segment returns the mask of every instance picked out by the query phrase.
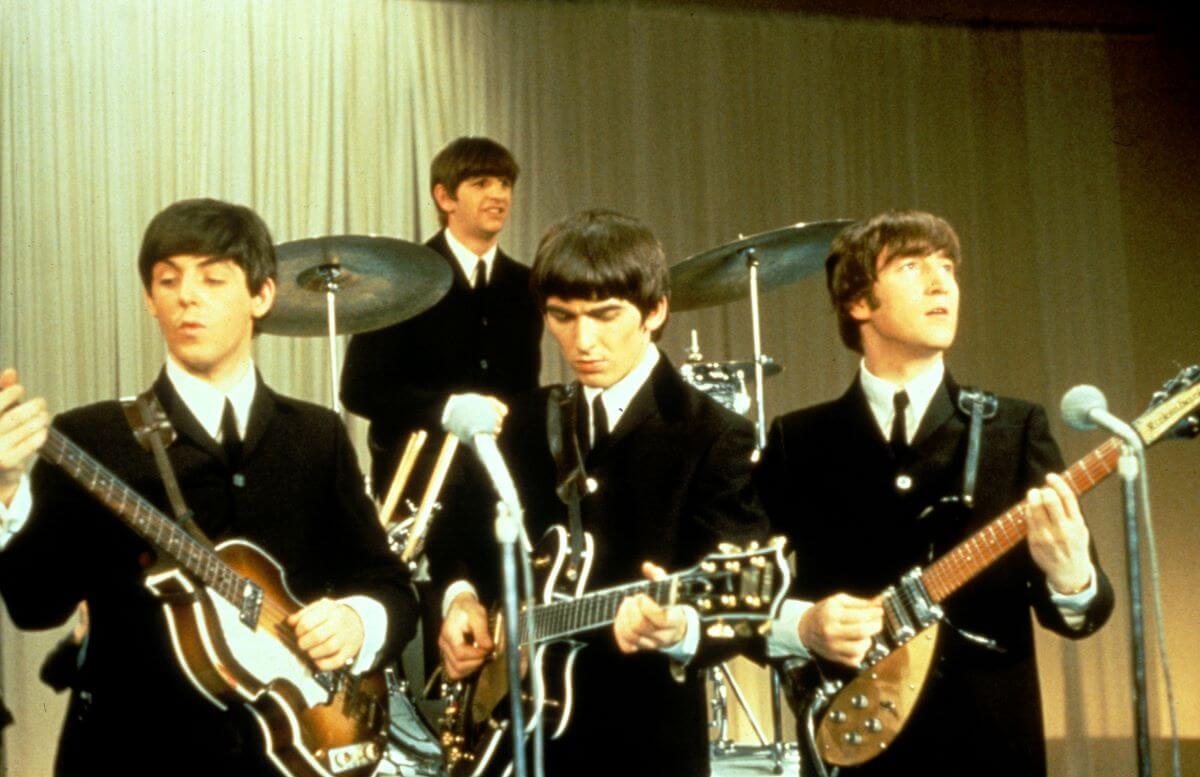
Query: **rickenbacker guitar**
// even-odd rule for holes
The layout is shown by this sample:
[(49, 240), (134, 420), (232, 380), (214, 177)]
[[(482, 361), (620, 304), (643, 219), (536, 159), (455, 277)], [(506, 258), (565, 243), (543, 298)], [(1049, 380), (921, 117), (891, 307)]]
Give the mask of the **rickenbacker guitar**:
[(248, 542), (232, 539), (213, 548), (203, 545), (57, 430), (52, 429), (40, 455), (64, 470), (144, 539), (181, 567), (147, 577), (146, 584), (163, 602), (171, 640), (182, 669), (201, 694), (223, 710), (230, 704), (244, 703), (251, 709), (264, 733), (269, 758), (285, 774), (294, 777), (365, 777), (373, 773), (386, 748), (387, 688), (381, 672), (355, 676), (346, 671), (324, 672), (317, 670), (298, 646), (287, 618), (303, 606), (288, 590), (281, 568), (265, 551)]
[[(1027, 503), (1022, 501), (923, 569), (916, 567), (883, 592), (884, 628), (861, 666), (849, 681), (830, 679), (815, 683), (806, 669), (790, 675), (799, 717), (812, 720), (804, 744), (808, 755), (837, 766), (856, 766), (884, 752), (904, 728), (922, 691), (933, 658), (942, 614), (940, 603), (1021, 542), (1027, 536)], [(1200, 405), (1200, 365), (1184, 370), (1155, 394), (1149, 410), (1131, 424), (1146, 447), (1168, 437), (1195, 437), (1200, 431), (1200, 420), (1193, 414)], [(1114, 436), (1072, 465), (1062, 476), (1080, 497), (1116, 471), (1122, 443)]]
[[(710, 637), (725, 638), (765, 631), (779, 610), (790, 584), (790, 569), (784, 557), (782, 537), (763, 548), (752, 545), (744, 551), (729, 545), (705, 557), (699, 564), (658, 581), (645, 581), (584, 593), (592, 559), (593, 537), (585, 533), (581, 573), (568, 582), (564, 573), (571, 549), (566, 529), (553, 525), (531, 555), (542, 603), (521, 612), (519, 630), (526, 689), (532, 688), (529, 669), (543, 679), (541, 695), (534, 699), (531, 690), (526, 699), (527, 734), (532, 732), (540, 715), (547, 737), (557, 738), (566, 730), (574, 703), (571, 674), (575, 656), (586, 644), (570, 637), (609, 626), (615, 618), (622, 599), (642, 592), (661, 605), (687, 604), (695, 607)], [(510, 740), (507, 664), (500, 650), (473, 676), (443, 689), (448, 701), (440, 727), (450, 777), (480, 776)], [(527, 627), (530, 614), (533, 619), (533, 650), (530, 658)], [(499, 617), (493, 620), (494, 639), (500, 639)]]

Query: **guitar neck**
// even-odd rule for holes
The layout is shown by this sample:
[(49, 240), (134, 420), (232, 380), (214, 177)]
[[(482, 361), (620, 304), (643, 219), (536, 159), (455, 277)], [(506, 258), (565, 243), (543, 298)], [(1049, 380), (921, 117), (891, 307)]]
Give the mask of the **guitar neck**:
[[(589, 593), (574, 599), (539, 605), (534, 608), (534, 641), (538, 642), (556, 639), (604, 627), (614, 621), (621, 601), (626, 597), (644, 593), (662, 607), (673, 603), (676, 576), (670, 576), (661, 580), (637, 582)], [(522, 611), (519, 627), (523, 645), (528, 644), (526, 613)]]
[(40, 455), (66, 472), (81, 486), (106, 506), (136, 533), (224, 598), (237, 606), (241, 605), (245, 580), (219, 558), (212, 549), (198, 542), (178, 525), (65, 436), (52, 428)]
[[(1028, 534), (1027, 518), (1028, 502), (1022, 501), (959, 544), (925, 569), (920, 578), (932, 601), (940, 602), (984, 570), (1023, 540)], [(1120, 453), (1120, 443), (1114, 436), (1071, 466), (1062, 476), (1077, 495), (1083, 495), (1108, 477), (1116, 468)]]

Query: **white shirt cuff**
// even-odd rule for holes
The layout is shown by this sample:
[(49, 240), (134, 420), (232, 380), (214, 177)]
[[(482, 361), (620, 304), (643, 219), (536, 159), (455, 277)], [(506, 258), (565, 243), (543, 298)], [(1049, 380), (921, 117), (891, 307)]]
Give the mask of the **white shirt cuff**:
[(471, 583), (465, 580), (458, 580), (451, 583), (446, 589), (443, 596), (441, 612), (444, 619), (447, 615), (450, 605), (457, 596), (463, 593), (470, 593), (477, 596), (477, 591)]
[(32, 493), (28, 475), (22, 475), (11, 504), (6, 506), (0, 501), (0, 549), (4, 548), (23, 527), (27, 521), (32, 511)]
[(354, 595), (336, 600), (352, 608), (359, 616), (362, 621), (364, 630), (363, 644), (351, 668), (352, 673), (359, 674), (368, 670), (376, 664), (386, 639), (388, 624), (388, 618), (386, 610), (382, 604), (371, 597), (360, 595)]
[(771, 629), (766, 638), (767, 652), (769, 658), (797, 657), (808, 660), (812, 657), (810, 652), (802, 642), (799, 635), (798, 627), (801, 616), (815, 604), (811, 602), (797, 599), (786, 599), (781, 606), (778, 618), (772, 622)]
[(1054, 590), (1052, 586), (1047, 582), (1051, 601), (1058, 609), (1064, 620), (1069, 627), (1075, 630), (1081, 629), (1086, 621), (1086, 610), (1098, 592), (1097, 577), (1094, 565), (1089, 564), (1089, 585), (1082, 591), (1072, 594), (1062, 594)]
[(700, 619), (698, 613), (693, 607), (684, 605), (683, 609), (687, 623), (687, 628), (683, 639), (669, 646), (662, 647), (658, 650), (672, 660), (682, 665), (686, 666), (696, 654), (700, 638)]

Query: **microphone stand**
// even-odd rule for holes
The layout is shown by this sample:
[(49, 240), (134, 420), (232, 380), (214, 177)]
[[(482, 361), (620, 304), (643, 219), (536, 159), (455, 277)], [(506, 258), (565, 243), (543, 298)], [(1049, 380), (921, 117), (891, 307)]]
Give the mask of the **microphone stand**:
[(514, 777), (526, 777), (528, 773), (524, 743), (525, 728), (520, 667), (520, 651), (518, 575), (516, 557), (520, 532), (520, 521), (502, 498), (497, 504), (497, 513), (495, 521), (495, 534), (501, 551), (504, 589), (503, 606), (507, 647), (505, 654), (507, 666)]
[(1134, 705), (1136, 732), (1136, 748), (1139, 777), (1150, 777), (1151, 770), (1146, 673), (1145, 643), (1140, 562), (1140, 540), (1137, 522), (1137, 486), (1139, 478), (1144, 476), (1144, 462), (1140, 447), (1136, 448), (1127, 442), (1122, 442), (1118, 470), (1122, 485), (1127, 554), (1127, 577), (1130, 593), (1131, 634), (1133, 653)]

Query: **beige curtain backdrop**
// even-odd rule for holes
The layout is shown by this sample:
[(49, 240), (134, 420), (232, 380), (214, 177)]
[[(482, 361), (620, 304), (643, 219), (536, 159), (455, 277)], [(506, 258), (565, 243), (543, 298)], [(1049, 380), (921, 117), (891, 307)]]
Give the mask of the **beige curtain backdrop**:
[[(505, 249), (528, 261), (543, 229), (576, 209), (601, 205), (633, 213), (653, 225), (673, 261), (751, 233), (801, 221), (865, 216), (889, 207), (920, 207), (946, 215), (959, 229), (965, 245), (962, 333), (948, 361), (959, 380), (1052, 405), (1075, 382), (1103, 386), (1116, 413), (1134, 416), (1160, 381), (1199, 356), (1195, 239), (1188, 228), (1197, 204), (1194, 109), (1182, 105), (1150, 41), (1055, 31), (979, 30), (648, 4), (383, 2), (5, 0), (0, 6), (0, 362), (20, 367), (24, 383), (59, 409), (141, 390), (162, 361), (162, 345), (143, 307), (134, 263), (142, 229), (153, 214), (177, 198), (211, 195), (251, 205), (264, 216), (278, 242), (330, 233), (373, 233), (424, 241), (437, 226), (426, 180), (429, 159), (443, 143), (461, 134), (488, 134), (510, 146), (523, 167)], [(1082, 644), (1038, 637), (1048, 735), (1067, 740), (1053, 774), (1131, 773), (1132, 747), (1120, 746), (1114, 763), (1089, 746), (1089, 738), (1128, 737), (1132, 730), (1125, 586), (1117, 487), (1110, 483), (1086, 501), (1093, 533), (1121, 598), (1107, 629)], [(1198, 450), (1178, 444), (1151, 454), (1168, 629), (1184, 735), (1200, 737), (1200, 668), (1184, 659), (1199, 631), (1187, 600), (1196, 587)], [(765, 347), (786, 369), (766, 386), (768, 416), (840, 394), (857, 363), (839, 344), (819, 278), (765, 294)], [(6, 621), (2, 633), (4, 693), (18, 720), (4, 737), (10, 775), (46, 774), (64, 705), (37, 681), (37, 667), (58, 634), (21, 634)], [(328, 404), (328, 366), (323, 341), (264, 337), (255, 354), (268, 382), (287, 393)], [(692, 328), (710, 358), (747, 358), (751, 350), (749, 307), (738, 304), (673, 317), (662, 347), (678, 361)], [(765, 723), (767, 698), (762, 673), (738, 669)], [(1056, 427), (1069, 460), (1101, 440)], [(1157, 674), (1151, 708), (1155, 735), (1167, 733)], [(547, 342), (543, 381), (561, 380), (565, 369)]]

